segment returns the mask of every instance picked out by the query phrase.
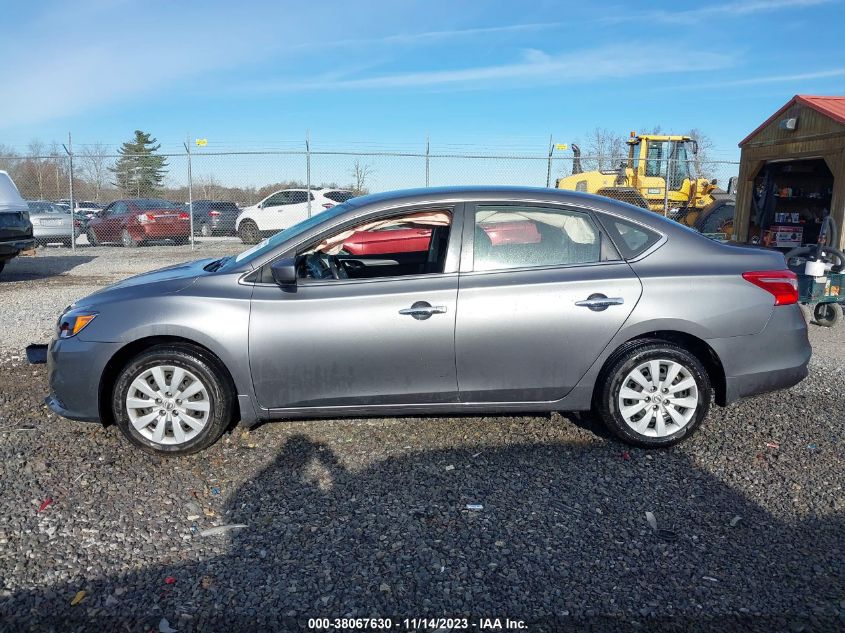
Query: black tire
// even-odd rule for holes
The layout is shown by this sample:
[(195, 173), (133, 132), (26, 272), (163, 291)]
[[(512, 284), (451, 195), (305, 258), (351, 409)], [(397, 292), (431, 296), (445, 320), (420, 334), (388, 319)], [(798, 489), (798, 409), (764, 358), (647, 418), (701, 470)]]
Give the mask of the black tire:
[(1, 274), (6, 265), (7, 261), (8, 260), (0, 260), (0, 272)]
[[(612, 433), (625, 443), (644, 448), (659, 448), (672, 446), (693, 434), (707, 415), (712, 397), (712, 389), (707, 371), (697, 357), (688, 351), (672, 343), (656, 340), (644, 340), (621, 351), (601, 375), (596, 393), (595, 410)], [(639, 433), (626, 422), (620, 411), (619, 395), (626, 378), (631, 372), (644, 363), (653, 360), (664, 360), (679, 364), (694, 381), (697, 389), (697, 404), (688, 422), (676, 431), (660, 437), (651, 436)], [(649, 393), (646, 401), (657, 394), (661, 402), (666, 396), (659, 393)], [(680, 384), (680, 380), (676, 379), (675, 384)], [(658, 406), (650, 403), (651, 407)]]
[(93, 230), (89, 228), (86, 233), (87, 239), (90, 246), (95, 247), (100, 245)]
[(244, 244), (257, 244), (261, 238), (259, 230), (255, 222), (247, 219), (241, 222), (238, 228), (238, 235)]
[(839, 324), (843, 318), (843, 309), (836, 303), (830, 303), (820, 303), (816, 304), (813, 310), (813, 319), (819, 326), (826, 327), (833, 327)]
[(186, 236), (182, 237), (173, 238), (173, 240), (174, 244), (179, 245), (185, 245), (189, 243), (190, 241), (190, 237)]
[(135, 240), (127, 229), (123, 229), (121, 235), (121, 242), (124, 247), (130, 248), (134, 248), (138, 246), (139, 242)]
[(203, 223), (200, 229), (200, 235), (203, 237), (211, 237), (212, 235), (212, 230), (210, 226), (206, 223)]
[[(231, 424), (233, 412), (233, 389), (224, 369), (217, 360), (202, 350), (186, 344), (166, 344), (153, 347), (132, 358), (120, 372), (113, 389), (111, 407), (116, 424), (129, 441), (148, 453), (163, 456), (181, 456), (196, 453), (214, 444)], [(181, 368), (193, 373), (206, 386), (209, 399), (209, 416), (203, 429), (193, 438), (183, 444), (169, 445), (154, 442), (136, 429), (131, 423), (126, 406), (126, 400), (132, 382), (147, 370), (163, 364)]]

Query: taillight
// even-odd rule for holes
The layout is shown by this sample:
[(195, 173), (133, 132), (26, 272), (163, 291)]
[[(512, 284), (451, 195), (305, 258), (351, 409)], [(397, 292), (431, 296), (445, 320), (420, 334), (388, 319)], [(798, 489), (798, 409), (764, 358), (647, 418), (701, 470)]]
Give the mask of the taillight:
[(799, 297), (797, 275), (793, 272), (789, 270), (773, 270), (771, 271), (759, 271), (747, 272), (742, 274), (743, 278), (755, 285), (765, 290), (773, 295), (775, 299), (774, 306), (783, 305), (788, 305), (797, 303)]
[(180, 212), (179, 215), (179, 219), (185, 220), (189, 219), (189, 214), (186, 212)]
[(221, 215), (222, 214), (218, 211), (214, 210), (208, 212), (209, 217), (216, 217)]
[(145, 214), (140, 214), (136, 216), (139, 223), (143, 224), (147, 224), (155, 222), (155, 216), (151, 213), (143, 213)]
[(322, 206), (324, 209), (328, 209), (333, 207), (335, 205), (332, 203), (323, 203)]

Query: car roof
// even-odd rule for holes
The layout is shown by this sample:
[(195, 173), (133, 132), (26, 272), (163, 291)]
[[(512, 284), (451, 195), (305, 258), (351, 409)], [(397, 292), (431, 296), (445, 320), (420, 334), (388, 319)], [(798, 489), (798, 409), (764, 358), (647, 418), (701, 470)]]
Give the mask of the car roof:
[(471, 202), (557, 203), (581, 207), (614, 215), (642, 224), (661, 233), (677, 235), (693, 231), (656, 212), (603, 196), (566, 190), (541, 187), (511, 186), (448, 186), (410, 189), (371, 194), (350, 199), (345, 205), (352, 212), (365, 206), (371, 208), (387, 207), (394, 205), (406, 205)]

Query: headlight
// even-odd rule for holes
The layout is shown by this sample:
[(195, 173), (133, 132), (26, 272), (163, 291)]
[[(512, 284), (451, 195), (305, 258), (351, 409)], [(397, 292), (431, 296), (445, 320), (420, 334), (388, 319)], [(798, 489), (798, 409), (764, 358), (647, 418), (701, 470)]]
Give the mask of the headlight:
[(98, 313), (89, 312), (68, 313), (61, 317), (59, 321), (58, 332), (59, 339), (66, 339), (74, 336), (80, 332), (92, 322)]

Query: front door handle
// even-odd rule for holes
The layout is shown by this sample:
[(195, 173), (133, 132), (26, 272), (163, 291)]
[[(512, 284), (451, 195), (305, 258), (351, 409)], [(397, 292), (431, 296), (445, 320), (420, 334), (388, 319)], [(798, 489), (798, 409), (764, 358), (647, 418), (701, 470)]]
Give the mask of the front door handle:
[(433, 306), (427, 302), (423, 301), (414, 302), (411, 307), (399, 310), (399, 315), (409, 315), (418, 320), (424, 320), (429, 318), (434, 314), (441, 314), (446, 313), (447, 309), (446, 306)]
[(587, 307), (594, 311), (601, 311), (605, 310), (612, 305), (622, 305), (625, 300), (621, 297), (608, 297), (602, 294), (598, 293), (589, 296), (586, 300), (577, 301), (574, 305), (581, 307)]

